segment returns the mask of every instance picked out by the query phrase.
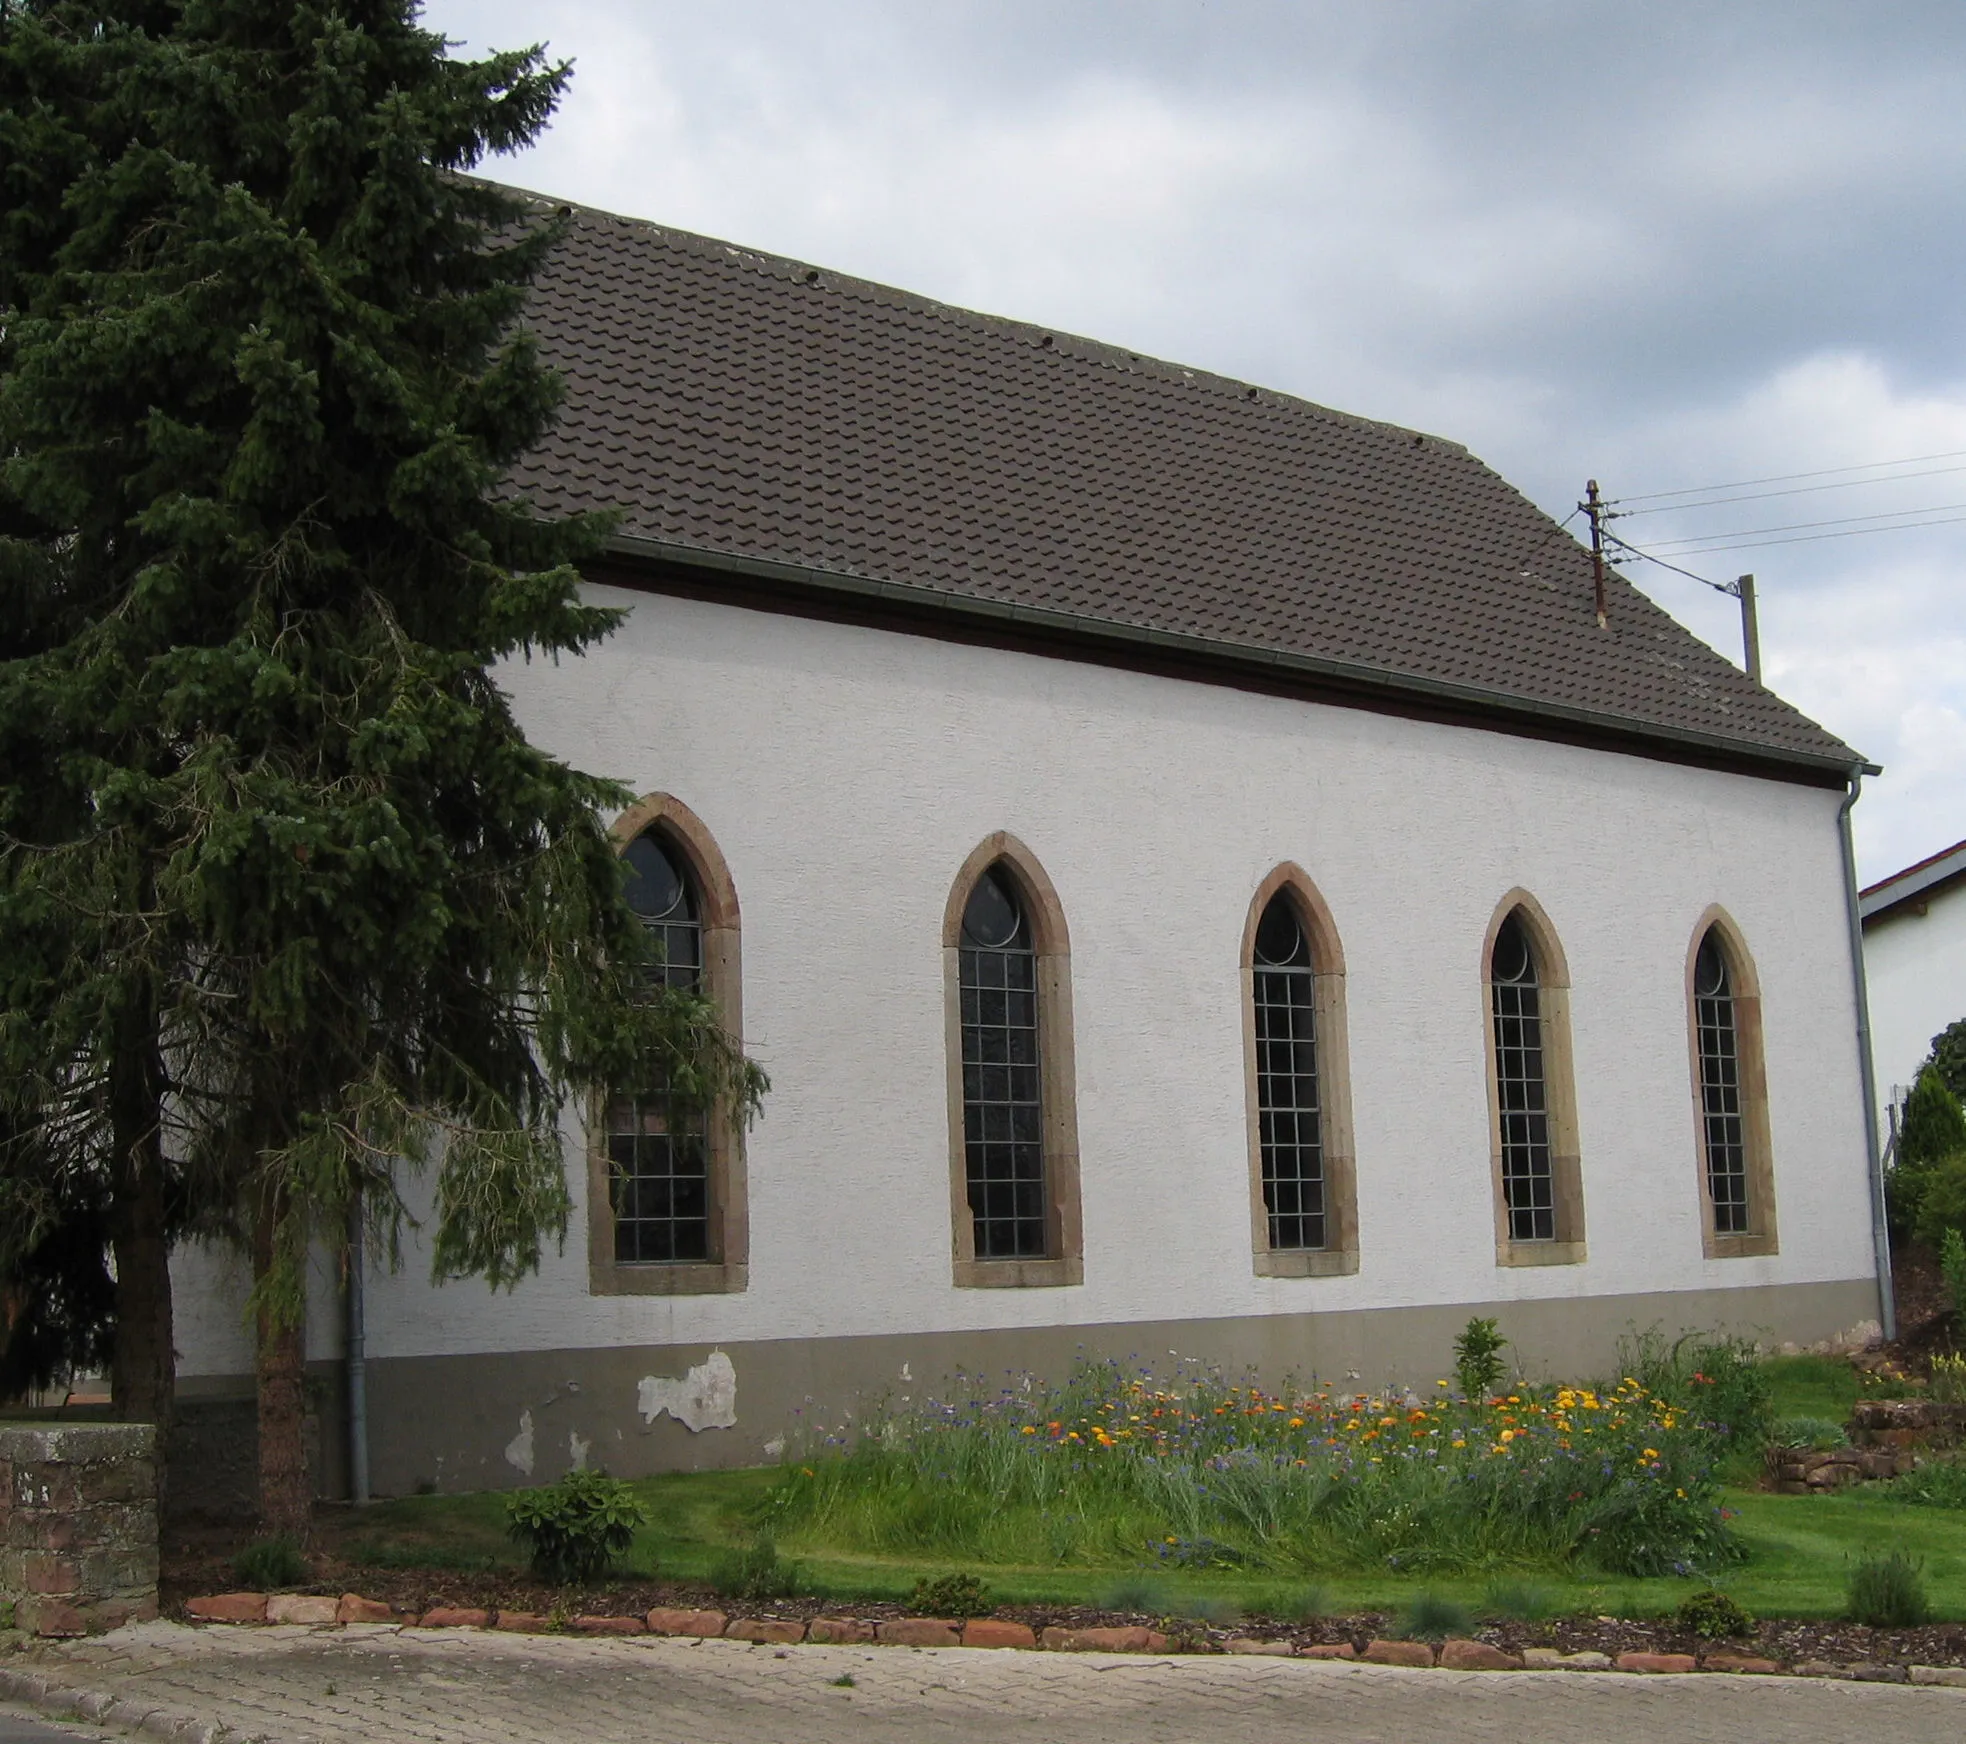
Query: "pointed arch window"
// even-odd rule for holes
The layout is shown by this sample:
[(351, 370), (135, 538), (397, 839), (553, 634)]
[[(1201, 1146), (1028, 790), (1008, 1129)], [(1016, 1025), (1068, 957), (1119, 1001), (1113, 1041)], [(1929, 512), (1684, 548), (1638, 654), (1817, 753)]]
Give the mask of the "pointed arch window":
[[(606, 1136), (615, 1264), (707, 1262), (711, 1247), (710, 1186), (705, 1124), (700, 1111), (672, 1112), (657, 1085), (613, 1093), (608, 1102)], [(634, 837), (622, 854), (629, 867), (627, 898), (656, 945), (658, 961), (650, 974), (661, 984), (695, 992), (702, 982), (703, 941), (700, 907), (686, 863), (655, 829)]]
[(1329, 914), (1308, 877), (1296, 866), (1283, 866), (1259, 887), (1244, 931), (1243, 981), (1250, 1131), (1252, 1242), (1257, 1274), (1276, 1276), (1329, 1275), (1357, 1270), (1356, 1214), (1347, 1082), (1343, 965)]
[(1762, 1062), (1760, 999), (1751, 961), (1730, 923), (1717, 911), (1710, 911), (1696, 930), (1689, 965), (1689, 1019), (1699, 1154), (1704, 1250), (1708, 1257), (1736, 1257), (1777, 1252), (1767, 1102)]
[(1485, 973), (1488, 1012), (1492, 1166), (1496, 1211), (1497, 1260), (1501, 1264), (1576, 1263), (1584, 1258), (1583, 1208), (1570, 1048), (1567, 971), (1552, 928), (1527, 893), (1515, 892), (1501, 906), (1488, 935)]
[(1498, 931), (1492, 955), (1491, 986), (1504, 1205), (1511, 1242), (1555, 1240), (1555, 1197), (1540, 989), (1534, 950), (1518, 913), (1510, 913)]
[(1694, 978), (1695, 1021), (1704, 1145), (1712, 1224), (1716, 1235), (1742, 1235), (1748, 1230), (1748, 1192), (1744, 1110), (1742, 1102), (1738, 1031), (1733, 987), (1724, 951), (1711, 928), (1696, 951)]
[[(748, 1221), (741, 1133), (724, 1110), (676, 1107), (659, 1084), (619, 1086), (600, 1099), (592, 1122), (588, 1179), (590, 1290), (607, 1294), (680, 1294), (742, 1291), (748, 1283)], [(665, 985), (705, 992), (731, 1037), (742, 1039), (738, 909), (727, 869), (708, 831), (687, 807), (668, 795), (650, 795), (624, 815), (613, 831), (628, 869), (626, 896), (657, 946), (650, 974)]]
[(1063, 914), (1043, 869), (1015, 838), (999, 832), (980, 845), (959, 874), (945, 915), (944, 938), (949, 1017), (951, 1180), (954, 1282), (965, 1287), (1077, 1284), (1082, 1278), (1068, 943)]

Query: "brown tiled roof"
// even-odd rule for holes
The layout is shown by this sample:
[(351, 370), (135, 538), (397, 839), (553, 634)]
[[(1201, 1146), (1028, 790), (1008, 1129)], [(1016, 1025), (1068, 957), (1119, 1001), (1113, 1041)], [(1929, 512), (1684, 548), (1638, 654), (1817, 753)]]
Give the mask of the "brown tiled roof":
[(1589, 553), (1502, 479), (1457, 445), (1204, 373), (637, 221), (574, 209), (567, 235), (536, 286), (530, 318), (568, 393), (557, 427), (514, 479), (542, 507), (618, 507), (631, 539), (900, 586), (957, 605), (1009, 607), (1374, 675), (1375, 679), (1619, 723), (1648, 735), (1734, 747), (1748, 756), (1852, 764), (1857, 754), (1712, 651), (1613, 573), (1607, 630), (1596, 628)]

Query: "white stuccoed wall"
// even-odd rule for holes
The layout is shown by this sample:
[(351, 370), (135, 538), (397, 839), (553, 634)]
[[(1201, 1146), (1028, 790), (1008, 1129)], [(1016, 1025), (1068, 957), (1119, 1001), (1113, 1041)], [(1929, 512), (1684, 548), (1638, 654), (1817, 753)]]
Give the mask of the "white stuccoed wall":
[(1865, 931), (1865, 952), (1876, 1081), (1881, 1112), (1899, 1090), (1908, 1090), (1937, 1033), (1966, 1015), (1966, 886), (1957, 885), (1934, 893), (1922, 916), (1909, 905), (1878, 918)]
[[(686, 801), (721, 843), (742, 905), (746, 1041), (775, 1084), (750, 1143), (751, 1289), (734, 1297), (595, 1297), (587, 1294), (584, 1208), (562, 1254), (511, 1295), (471, 1282), (430, 1289), (422, 1257), (369, 1286), (369, 1350), (378, 1357), (1200, 1317), (1865, 1278), (1873, 1261), (1834, 792), (1011, 653), (598, 588), (633, 614), (618, 635), (581, 661), (513, 668), (508, 681), (534, 740), (582, 766)], [(976, 1291), (951, 1287), (941, 922), (952, 876), (979, 839), (1000, 828), (1021, 837), (1054, 879), (1072, 934), (1086, 1281), (1080, 1288)], [(1346, 950), (1362, 1264), (1354, 1277), (1268, 1280), (1251, 1275), (1238, 954), (1250, 893), (1284, 859), (1305, 866), (1329, 903)], [(1559, 930), (1570, 967), (1590, 1260), (1583, 1266), (1498, 1270), (1493, 1255), (1481, 946), (1495, 903), (1515, 884), (1535, 892)], [(1713, 901), (1733, 914), (1755, 956), (1763, 990), (1781, 1241), (1778, 1257), (1714, 1262), (1702, 1259), (1683, 976), (1692, 926)], [(187, 1317), (183, 1373), (218, 1363)], [(335, 1349), (337, 1329), (316, 1323), (316, 1354)]]

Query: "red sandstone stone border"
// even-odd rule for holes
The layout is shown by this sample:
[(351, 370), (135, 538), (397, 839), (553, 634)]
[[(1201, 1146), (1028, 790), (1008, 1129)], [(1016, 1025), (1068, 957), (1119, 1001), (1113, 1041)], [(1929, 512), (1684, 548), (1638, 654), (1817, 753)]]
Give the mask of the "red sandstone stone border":
[[(1040, 1638), (1025, 1624), (1005, 1620), (909, 1618), (876, 1622), (836, 1616), (799, 1620), (736, 1617), (713, 1609), (656, 1608), (642, 1617), (584, 1615), (560, 1622), (537, 1614), (440, 1607), (418, 1614), (396, 1612), (385, 1604), (353, 1594), (334, 1599), (241, 1592), (191, 1599), (184, 1608), (195, 1621), (231, 1623), (388, 1623), (427, 1628), (470, 1627), (525, 1632), (720, 1638), (762, 1645), (882, 1643), (896, 1646), (998, 1648), (1157, 1654), (1169, 1651), (1169, 1636), (1146, 1627), (1082, 1628), (1047, 1627)], [(1697, 1659), (1692, 1655), (1628, 1652), (1616, 1655), (1531, 1648), (1518, 1655), (1472, 1639), (1449, 1639), (1437, 1650), (1426, 1642), (1373, 1639), (1360, 1654), (1349, 1642), (1295, 1647), (1288, 1641), (1232, 1636), (1223, 1643), (1225, 1653), (1362, 1662), (1388, 1666), (1467, 1671), (1551, 1670), (1675, 1674), (1777, 1675), (1784, 1669), (1775, 1661), (1717, 1649)], [(1790, 1675), (1966, 1687), (1966, 1668), (1809, 1662), (1789, 1667)]]

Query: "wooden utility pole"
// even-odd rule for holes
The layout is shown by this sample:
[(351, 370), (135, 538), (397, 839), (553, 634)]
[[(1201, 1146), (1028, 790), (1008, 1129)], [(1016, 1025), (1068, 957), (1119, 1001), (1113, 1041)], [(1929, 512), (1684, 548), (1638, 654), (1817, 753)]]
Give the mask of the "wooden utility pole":
[(1591, 478), (1587, 483), (1586, 503), (1580, 504), (1589, 517), (1594, 573), (1594, 591), (1596, 622), (1599, 629), (1607, 628), (1607, 601), (1602, 522), (1604, 510), (1597, 481)]
[(1761, 678), (1761, 661), (1759, 645), (1754, 574), (1750, 573), (1739, 576), (1733, 589), (1740, 602), (1744, 648), (1744, 660), (1746, 675), (1758, 684)]

